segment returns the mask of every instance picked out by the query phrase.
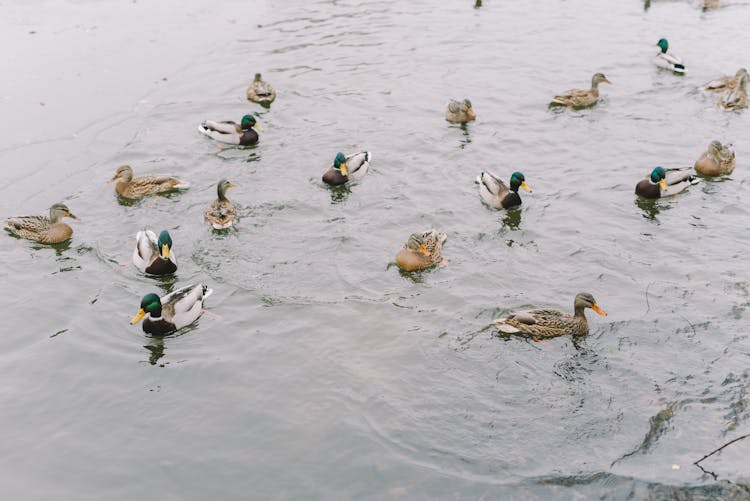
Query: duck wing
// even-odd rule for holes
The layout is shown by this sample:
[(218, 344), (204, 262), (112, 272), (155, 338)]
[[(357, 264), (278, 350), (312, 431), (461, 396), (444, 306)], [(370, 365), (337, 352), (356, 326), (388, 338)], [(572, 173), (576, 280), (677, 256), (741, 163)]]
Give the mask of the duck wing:
[(136, 246), (133, 255), (133, 263), (140, 271), (145, 272), (146, 268), (159, 256), (158, 240), (154, 232), (150, 230), (145, 229), (138, 232), (136, 236)]
[(500, 178), (491, 172), (483, 171), (480, 175), (479, 180), (480, 184), (484, 186), (489, 193), (502, 199), (510, 192), (508, 185)]
[(349, 177), (356, 173), (362, 176), (366, 173), (369, 167), (369, 162), (371, 158), (371, 153), (368, 151), (357, 152), (346, 157), (346, 166), (349, 172)]
[(5, 228), (16, 235), (25, 237), (30, 234), (35, 235), (47, 231), (51, 226), (51, 222), (47, 216), (22, 216), (9, 218), (5, 222)]

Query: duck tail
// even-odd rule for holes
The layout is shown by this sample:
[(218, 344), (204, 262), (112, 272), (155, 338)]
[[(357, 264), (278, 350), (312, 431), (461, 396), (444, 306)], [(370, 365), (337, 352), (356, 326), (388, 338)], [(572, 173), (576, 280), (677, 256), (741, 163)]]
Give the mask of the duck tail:
[(365, 151), (365, 160), (366, 162), (370, 162), (372, 155), (370, 151)]
[(213, 292), (212, 288), (211, 290), (207, 285), (201, 285), (203, 293), (203, 299), (205, 299), (210, 296)]

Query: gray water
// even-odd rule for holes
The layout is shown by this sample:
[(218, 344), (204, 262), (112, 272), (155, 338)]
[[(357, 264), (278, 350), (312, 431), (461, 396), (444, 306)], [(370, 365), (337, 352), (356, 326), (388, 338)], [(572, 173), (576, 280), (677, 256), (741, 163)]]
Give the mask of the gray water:
[[(65, 201), (80, 218), (70, 244), (50, 248), (4, 236), (0, 240), (3, 322), (0, 344), (0, 492), (4, 499), (415, 499), (748, 497), (750, 441), (740, 441), (701, 463), (707, 474), (691, 463), (749, 429), (748, 249), (749, 112), (723, 113), (697, 86), (750, 64), (750, 3), (739, 1), (707, 13), (687, 2), (587, 1), (498, 2), (368, 1), (167, 2), (0, 1), (0, 115), (0, 216), (44, 213), (53, 202)], [(497, 338), (488, 323), (519, 306), (569, 308), (578, 291), (590, 291), (610, 316), (589, 315), (591, 333), (585, 340)], [(704, 181), (674, 199), (645, 203), (633, 195), (634, 184), (655, 166), (690, 166), (712, 139), (736, 143), (738, 165), (732, 176)], [(129, 323), (143, 295), (200, 281), (215, 289), (199, 322), (173, 336), (154, 340)], [(185, 193), (121, 205), (106, 182), (123, 162), (139, 173), (173, 173), (193, 184)], [(136, 233), (143, 226), (171, 231), (180, 267), (174, 280), (142, 277), (129, 262)], [(401, 274), (390, 262), (410, 233), (434, 227), (446, 232), (445, 265), (421, 274)], [(520, 169), (534, 191), (518, 211), (498, 212), (481, 205), (473, 179), (483, 169), (506, 177)], [(247, 112), (255, 113), (264, 131), (257, 147), (220, 149), (196, 131), (202, 119), (237, 120)], [(330, 191), (319, 179), (337, 151), (372, 151), (371, 173), (351, 189)], [(241, 209), (237, 230), (214, 234), (201, 218), (222, 176), (240, 185), (228, 193)], [(599, 105), (584, 111), (549, 111), (546, 104), (560, 90), (585, 87), (596, 70), (608, 76)], [(658, 38), (665, 36), (689, 68), (684, 78), (659, 70), (652, 63)], [(244, 100), (244, 91), (257, 70), (278, 89), (278, 100), (267, 110)], [(471, 98), (479, 119), (464, 128), (443, 121), (443, 105), (451, 98)]]

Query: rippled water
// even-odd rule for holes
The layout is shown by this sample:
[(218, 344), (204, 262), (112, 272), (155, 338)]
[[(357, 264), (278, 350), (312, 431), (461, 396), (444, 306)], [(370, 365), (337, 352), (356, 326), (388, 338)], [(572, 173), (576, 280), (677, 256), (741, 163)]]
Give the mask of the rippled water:
[[(709, 451), (748, 431), (750, 277), (746, 268), (749, 112), (722, 113), (697, 85), (748, 64), (750, 4), (740, 1), (708, 13), (687, 2), (588, 1), (500, 2), (363, 1), (173, 2), (47, 1), (0, 3), (0, 41), (6, 49), (0, 85), (0, 216), (40, 213), (62, 199), (81, 217), (71, 242), (53, 249), (6, 237), (0, 239), (5, 331), (0, 339), (2, 383), (2, 491), (8, 499), (131, 499), (148, 495), (166, 499), (197, 499), (598, 497), (747, 497), (750, 443), (741, 441), (700, 464), (719, 480), (691, 464)], [(578, 342), (566, 337), (539, 342), (495, 337), (487, 323), (511, 309), (531, 305), (569, 308), (576, 291), (592, 292), (610, 316), (590, 318), (591, 336)], [(177, 336), (154, 340), (128, 324), (143, 294), (199, 281), (214, 288), (206, 316)], [(634, 184), (654, 167), (691, 165), (713, 138), (736, 143), (738, 166), (732, 176), (703, 182), (673, 199), (644, 204), (633, 195)], [(184, 193), (122, 206), (105, 182), (123, 162), (140, 172), (171, 172), (193, 183)], [(129, 263), (135, 233), (144, 226), (171, 231), (180, 265), (176, 279), (141, 277)], [(409, 233), (434, 227), (446, 232), (445, 266), (420, 274), (402, 274), (389, 264)], [(495, 212), (481, 205), (473, 178), (485, 168), (505, 177), (520, 169), (533, 189), (518, 212)], [(256, 148), (220, 150), (195, 129), (203, 118), (238, 120), (247, 111), (256, 113), (264, 132)], [(372, 170), (360, 184), (335, 192), (324, 187), (319, 178), (335, 153), (372, 150)], [(240, 185), (228, 194), (241, 208), (237, 231), (212, 234), (201, 218), (221, 176)], [(586, 85), (598, 70), (615, 84), (603, 87), (600, 103), (589, 111), (555, 112), (545, 106), (556, 92)], [(658, 70), (651, 61), (659, 37), (666, 37), (689, 68), (683, 78)], [(278, 98), (268, 111), (244, 100), (244, 91), (256, 70), (277, 87)], [(472, 99), (479, 119), (464, 128), (444, 122), (441, 109), (450, 97)]]

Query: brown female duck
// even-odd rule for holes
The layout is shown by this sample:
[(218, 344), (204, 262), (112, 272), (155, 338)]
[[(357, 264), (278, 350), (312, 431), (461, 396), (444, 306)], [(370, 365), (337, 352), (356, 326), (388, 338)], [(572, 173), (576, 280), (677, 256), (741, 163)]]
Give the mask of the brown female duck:
[(275, 100), (276, 92), (272, 85), (262, 79), (260, 73), (256, 73), (253, 81), (246, 91), (247, 99), (251, 101), (256, 102), (262, 105), (269, 105)]
[(403, 248), (399, 250), (395, 257), (396, 263), (401, 270), (406, 271), (414, 271), (426, 269), (442, 262), (442, 245), (447, 237), (445, 233), (439, 232), (433, 229), (423, 233), (415, 233), (410, 236)]
[(49, 208), (49, 217), (45, 216), (30, 216), (14, 217), (10, 218), (5, 221), (5, 229), (12, 234), (21, 238), (32, 240), (44, 244), (55, 244), (60, 243), (70, 238), (73, 232), (72, 228), (61, 220), (65, 217), (75, 219), (79, 219), (71, 213), (67, 206), (61, 203), (56, 203)]
[(115, 190), (118, 195), (124, 198), (135, 199), (150, 195), (168, 192), (179, 189), (188, 188), (190, 184), (170, 176), (164, 175), (148, 174), (134, 178), (132, 168), (126, 164), (118, 168), (113, 178), (109, 179), (109, 183), (117, 182)]
[(553, 309), (542, 309), (513, 312), (509, 316), (495, 321), (494, 323), (501, 332), (511, 334), (525, 334), (537, 337), (554, 337), (567, 334), (578, 335), (588, 335), (588, 325), (584, 310), (590, 308), (600, 315), (606, 316), (606, 312), (599, 307), (591, 293), (581, 292), (574, 297), (574, 315)]
[(217, 192), (218, 198), (209, 205), (204, 214), (204, 218), (212, 225), (214, 229), (225, 229), (231, 227), (237, 215), (237, 209), (235, 205), (226, 198), (226, 190), (230, 188), (236, 187), (236, 185), (225, 179), (221, 179), (217, 186)]
[(572, 89), (554, 97), (550, 103), (550, 106), (567, 106), (573, 108), (583, 108), (593, 106), (597, 102), (599, 95), (599, 91), (598, 87), (600, 83), (605, 83), (612, 84), (603, 73), (597, 73), (592, 76), (591, 88), (587, 90), (576, 89)]
[(708, 148), (695, 163), (694, 167), (696, 171), (704, 175), (713, 176), (731, 173), (735, 166), (735, 153), (731, 144), (723, 145), (720, 141), (714, 140), (709, 144)]
[(476, 119), (476, 115), (473, 110), (472, 105), (469, 99), (465, 99), (462, 101), (453, 100), (452, 98), (446, 106), (445, 119), (450, 122), (463, 124)]

